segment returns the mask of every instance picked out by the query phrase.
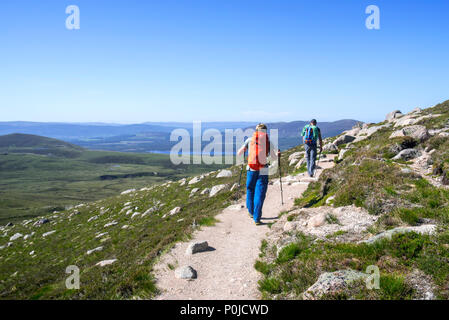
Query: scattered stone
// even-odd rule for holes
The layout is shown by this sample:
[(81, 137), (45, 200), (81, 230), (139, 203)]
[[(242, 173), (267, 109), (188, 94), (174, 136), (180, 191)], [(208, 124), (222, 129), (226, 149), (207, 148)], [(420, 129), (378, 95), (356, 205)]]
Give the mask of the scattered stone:
[(50, 222), (50, 220), (46, 218), (42, 218), (44, 219), (41, 219), (37, 221), (33, 224), (33, 226), (42, 225)]
[(6, 227), (11, 227), (15, 225), (11, 222), (10, 222), (6, 224)]
[(176, 207), (174, 208), (170, 211), (169, 215), (174, 215), (180, 212), (181, 211), (181, 207)]
[(35, 254), (35, 251), (34, 250), (30, 252), (29, 255), (31, 255), (31, 256)]
[(394, 234), (411, 232), (415, 232), (421, 234), (432, 234), (434, 233), (436, 229), (436, 225), (432, 224), (425, 224), (427, 225), (423, 225), (412, 227), (399, 227), (389, 230), (380, 233), (366, 240), (360, 241), (362, 242), (371, 244), (377, 241), (385, 238), (387, 239), (391, 239), (391, 238)]
[(335, 146), (339, 146), (339, 145), (348, 143), (353, 141), (357, 138), (356, 137), (347, 135), (342, 135), (336, 139), (333, 143)]
[(415, 149), (411, 148), (407, 149), (405, 149), (399, 152), (396, 156), (391, 159), (396, 160), (401, 160), (399, 159), (406, 160), (410, 160), (420, 156), (421, 154), (421, 152)]
[(195, 253), (206, 251), (209, 247), (208, 242), (206, 241), (197, 241), (199, 242), (194, 242), (190, 243), (186, 250), (186, 255), (191, 255)]
[(232, 175), (232, 171), (223, 169), (224, 170), (222, 170), (218, 173), (216, 177), (218, 178), (227, 177), (231, 177)]
[(121, 191), (121, 195), (124, 195), (132, 193), (136, 191), (136, 189), (129, 189), (127, 190), (126, 190), (122, 192)]
[(181, 279), (196, 279), (197, 277), (197, 271), (190, 266), (182, 266), (184, 267), (180, 267), (175, 270), (175, 274), (176, 278)]
[(326, 152), (335, 154), (338, 153), (338, 148), (335, 144), (331, 143), (329, 143), (323, 146), (323, 151)]
[(113, 221), (104, 225), (105, 228), (116, 225), (119, 223), (115, 221)]
[(118, 260), (116, 259), (111, 259), (109, 260), (104, 260), (97, 263), (96, 266), (104, 267), (105, 266), (112, 264)]
[(36, 233), (34, 232), (33, 232), (30, 234), (25, 235), (23, 239), (26, 240), (28, 239)]
[(292, 153), (288, 158), (288, 161), (291, 162), (291, 161), (296, 159), (297, 160), (304, 156), (305, 152), (296, 152)]
[(191, 185), (197, 183), (202, 180), (201, 176), (197, 176), (190, 180), (188, 184)]
[(93, 216), (86, 221), (89, 222), (90, 222), (99, 218), (98, 217), (96, 214), (95, 216)]
[(9, 240), (12, 241), (14, 241), (18, 239), (23, 237), (24, 236), (20, 233), (18, 233), (14, 234), (13, 236), (11, 236)]
[(212, 188), (210, 192), (209, 197), (213, 197), (214, 196), (219, 192), (225, 189), (226, 187), (226, 185), (224, 184), (220, 184), (222, 185), (217, 185), (213, 187)]
[(108, 234), (108, 232), (103, 232), (105, 233), (101, 233), (95, 236), (95, 238), (100, 238)]
[(47, 237), (47, 236), (52, 234), (56, 232), (56, 230), (51, 231), (47, 232), (42, 235), (43, 237)]
[(332, 295), (343, 291), (349, 288), (354, 281), (367, 279), (368, 275), (364, 273), (349, 269), (350, 270), (341, 270), (333, 272), (328, 272), (321, 274), (316, 282), (303, 293), (303, 298), (307, 300), (311, 300), (320, 299), (324, 295), (328, 294)]
[(129, 227), (129, 225), (123, 225), (121, 229), (128, 229)]
[(89, 250), (87, 251), (87, 255), (89, 255), (93, 253), (98, 251), (102, 251), (103, 250), (103, 246), (102, 246), (95, 248), (91, 250)]
[(131, 218), (135, 218), (133, 217), (137, 216), (142, 214), (139, 212), (134, 212), (131, 217)]
[(402, 117), (403, 115), (400, 110), (396, 110), (394, 111), (393, 111), (387, 114), (385, 120), (390, 122), (395, 119)]

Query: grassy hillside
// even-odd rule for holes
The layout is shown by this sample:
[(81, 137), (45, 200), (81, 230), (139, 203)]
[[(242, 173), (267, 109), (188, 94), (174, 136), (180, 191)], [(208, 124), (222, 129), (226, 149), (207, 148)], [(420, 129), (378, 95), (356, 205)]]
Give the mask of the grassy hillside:
[[(216, 178), (216, 172), (202, 176), (199, 182), (191, 184), (182, 181), (160, 185), (86, 204), (81, 204), (71, 209), (53, 213), (45, 216), (50, 222), (40, 225), (33, 225), (40, 219), (33, 219), (8, 227), (0, 227), (0, 299), (117, 299), (150, 298), (157, 292), (151, 274), (152, 266), (159, 255), (176, 241), (186, 240), (193, 230), (202, 225), (210, 225), (214, 220), (213, 216), (235, 199), (241, 196), (244, 186), (231, 192), (230, 188), (238, 179), (239, 168), (233, 167), (233, 177), (223, 178)], [(66, 267), (70, 265), (75, 265), (80, 268), (81, 290), (67, 290), (65, 286)], [(227, 185), (225, 189), (212, 197), (202, 191), (219, 183)], [(101, 260), (118, 259), (113, 264), (103, 267), (95, 265)], [(14, 240), (10, 238), (18, 232), (24, 236)], [(99, 247), (102, 249), (89, 254), (86, 252)], [(180, 212), (175, 213), (171, 210), (180, 207)]]
[[(304, 195), (296, 200), (297, 208), (291, 212), (275, 227), (286, 242), (281, 248), (274, 242), (265, 242), (261, 249), (261, 257), (255, 267), (265, 275), (259, 287), (266, 298), (277, 299), (301, 299), (305, 297), (304, 293), (324, 274), (344, 270), (352, 270), (363, 273), (370, 264), (380, 269), (380, 288), (376, 290), (367, 290), (363, 281), (355, 281), (344, 289), (329, 292), (316, 298), (323, 299), (423, 299), (427, 295), (439, 299), (449, 299), (449, 190), (445, 181), (449, 160), (447, 151), (449, 140), (449, 100), (434, 107), (412, 114), (402, 116), (402, 124), (385, 122), (368, 126), (366, 130), (372, 128), (378, 130), (369, 135), (359, 134), (354, 142), (339, 145), (340, 156), (335, 167), (324, 171), (317, 182), (311, 183)], [(281, 223), (297, 223), (309, 208), (334, 209), (353, 205), (367, 211), (376, 222), (364, 231), (347, 229), (328, 234), (324, 237), (312, 236), (317, 228), (301, 227), (299, 231), (283, 231)], [(342, 228), (346, 226), (334, 216), (328, 215), (321, 230)], [(416, 150), (422, 156), (406, 159), (397, 156), (401, 150)], [(435, 226), (435, 232), (427, 233), (402, 231), (429, 226)], [(411, 123), (415, 127), (403, 136), (389, 137), (404, 128), (409, 128)], [(382, 237), (394, 229), (395, 233), (390, 237)]]
[(212, 170), (219, 166), (204, 166), (200, 165), (190, 166), (174, 166), (171, 162), (168, 155), (120, 153), (116, 152), (89, 151), (68, 143), (53, 139), (30, 135), (9, 135), (0, 137), (0, 225), (33, 217), (57, 210), (61, 210), (68, 206), (84, 201), (93, 201), (115, 195), (121, 191), (132, 188), (139, 188), (155, 183), (160, 183), (167, 180), (176, 179)]

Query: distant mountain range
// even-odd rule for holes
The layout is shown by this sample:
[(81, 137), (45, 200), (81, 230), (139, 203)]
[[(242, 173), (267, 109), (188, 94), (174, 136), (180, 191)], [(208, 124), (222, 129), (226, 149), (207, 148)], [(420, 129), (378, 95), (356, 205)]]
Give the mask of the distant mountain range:
[[(34, 122), (22, 122), (0, 122), (0, 135), (4, 135), (16, 133), (38, 135), (66, 141), (89, 149), (128, 152), (168, 152), (176, 142), (170, 142), (170, 134), (173, 130), (181, 128), (192, 133), (192, 123), (172, 122), (149, 122), (138, 124), (79, 123), (56, 123)], [(279, 145), (282, 150), (301, 144), (300, 135), (301, 130), (309, 121), (294, 121), (292, 122), (284, 122), (268, 123), (268, 129), (279, 129)], [(336, 135), (353, 127), (359, 121), (348, 119), (331, 122), (322, 122), (318, 124), (321, 129), (323, 138)], [(214, 128), (222, 132), (226, 129), (253, 128), (258, 122), (202, 122), (201, 126), (203, 130)]]

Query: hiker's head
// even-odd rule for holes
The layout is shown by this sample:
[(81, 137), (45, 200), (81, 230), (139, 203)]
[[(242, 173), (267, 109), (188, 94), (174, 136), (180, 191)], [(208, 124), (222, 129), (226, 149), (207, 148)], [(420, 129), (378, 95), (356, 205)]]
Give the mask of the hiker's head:
[(265, 131), (266, 133), (267, 129), (267, 126), (265, 124), (261, 123), (259, 123), (256, 127), (256, 131)]
[(317, 123), (316, 119), (312, 119), (310, 122), (310, 124), (314, 125), (315, 127)]

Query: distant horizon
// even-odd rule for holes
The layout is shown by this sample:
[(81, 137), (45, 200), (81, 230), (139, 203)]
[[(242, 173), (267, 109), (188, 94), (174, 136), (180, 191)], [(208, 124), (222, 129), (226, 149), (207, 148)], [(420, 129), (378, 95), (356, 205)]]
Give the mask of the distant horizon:
[[(0, 36), (2, 43), (0, 54), (0, 104), (2, 119), (10, 121), (54, 122), (135, 124), (145, 119), (157, 122), (225, 121), (264, 122), (287, 122), (291, 120), (315, 118), (321, 123), (339, 119), (357, 119), (364, 122), (380, 122), (388, 112), (398, 109), (404, 113), (416, 107), (426, 108), (448, 99), (449, 42), (445, 41), (449, 27), (449, 0), (424, 1), (389, 0), (366, 1), (298, 0), (154, 1), (139, 1), (77, 0), (71, 3), (54, 0), (40, 1), (17, 0), (1, 2), (0, 19)], [(80, 29), (66, 28), (66, 8), (69, 4), (77, 6), (80, 12)], [(371, 4), (379, 9), (379, 28), (368, 28), (366, 23), (369, 17), (366, 11)]]

